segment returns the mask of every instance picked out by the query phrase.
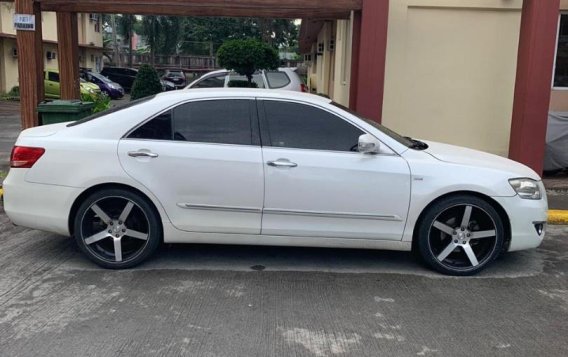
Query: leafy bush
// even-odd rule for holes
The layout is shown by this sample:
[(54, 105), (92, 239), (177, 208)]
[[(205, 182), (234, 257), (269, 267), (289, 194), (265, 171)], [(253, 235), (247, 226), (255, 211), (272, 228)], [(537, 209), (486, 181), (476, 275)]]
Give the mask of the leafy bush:
[(217, 54), (220, 66), (224, 67), (229, 70), (232, 70), (247, 77), (250, 88), (252, 81), (252, 76), (258, 70), (272, 70), (277, 68), (279, 63), (279, 59), (277, 51), (270, 46), (256, 39), (248, 39), (231, 40), (224, 42), (222, 46), (218, 50)]
[(134, 100), (157, 94), (162, 92), (162, 86), (160, 80), (156, 71), (152, 66), (145, 64), (140, 67), (137, 75), (135, 80), (131, 92), (131, 100)]
[(18, 86), (14, 86), (8, 93), (0, 93), (0, 100), (19, 100), (20, 95), (19, 88)]
[(243, 88), (258, 88), (258, 84), (255, 82), (250, 82), (250, 83), (246, 80), (232, 80), (228, 82), (228, 87)]
[(110, 108), (111, 102), (111, 98), (105, 93), (81, 93), (81, 101), (86, 102), (93, 102), (94, 104), (92, 111), (92, 113), (96, 113), (104, 111)]
[(20, 93), (19, 86), (14, 86), (7, 94), (8, 96), (13, 97), (19, 97), (20, 95)]

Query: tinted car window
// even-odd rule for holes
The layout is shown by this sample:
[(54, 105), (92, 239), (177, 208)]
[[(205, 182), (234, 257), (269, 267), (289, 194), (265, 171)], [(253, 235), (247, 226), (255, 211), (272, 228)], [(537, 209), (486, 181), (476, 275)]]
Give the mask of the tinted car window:
[(250, 100), (212, 100), (206, 101), (194, 102), (180, 105), (173, 110), (173, 114), (174, 140), (197, 142), (248, 145), (252, 145), (252, 137), (250, 107)]
[(54, 72), (48, 72), (48, 80), (50, 81), (59, 82), (60, 80), (59, 74)]
[(160, 140), (172, 140), (173, 136), (172, 127), (172, 115), (171, 111), (169, 111), (160, 115), (146, 123), (134, 131), (129, 135), (129, 138), (143, 139)]
[(281, 72), (280, 71), (276, 72), (266, 72), (266, 76), (268, 83), (269, 87), (273, 89), (285, 87), (287, 85), (291, 82), (288, 76), (285, 72)]
[(220, 88), (224, 87), (224, 84), (226, 75), (224, 73), (223, 75), (213, 76), (215, 77), (210, 77), (199, 82), (195, 85), (194, 84), (193, 88)]
[[(264, 81), (261, 74), (254, 74), (252, 80), (253, 82), (257, 84), (257, 88), (265, 88)], [(240, 75), (236, 74), (231, 74), (229, 80), (230, 81), (248, 81), (247, 77), (245, 76)]]
[(321, 150), (344, 151), (352, 151), (357, 147), (359, 138), (364, 132), (341, 118), (321, 109), (307, 105), (289, 102), (269, 101), (264, 101), (265, 116), (272, 146), (279, 147)]

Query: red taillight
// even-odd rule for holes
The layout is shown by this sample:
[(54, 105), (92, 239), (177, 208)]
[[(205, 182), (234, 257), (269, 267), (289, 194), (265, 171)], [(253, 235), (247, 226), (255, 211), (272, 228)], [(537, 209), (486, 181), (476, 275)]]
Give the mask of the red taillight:
[(39, 159), (44, 153), (46, 149), (42, 148), (32, 147), (14, 146), (12, 150), (11, 155), (10, 164), (11, 168), (31, 168)]
[(304, 92), (308, 92), (308, 88), (307, 85), (306, 85), (302, 83), (301, 86), (301, 91)]

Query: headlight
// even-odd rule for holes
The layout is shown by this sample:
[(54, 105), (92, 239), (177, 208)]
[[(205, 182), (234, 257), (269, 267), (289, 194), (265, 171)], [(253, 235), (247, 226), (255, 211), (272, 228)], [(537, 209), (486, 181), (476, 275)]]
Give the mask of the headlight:
[(525, 199), (538, 200), (542, 199), (542, 193), (539, 186), (537, 181), (527, 178), (519, 178), (515, 179), (510, 179), (509, 182), (513, 188), (521, 198)]

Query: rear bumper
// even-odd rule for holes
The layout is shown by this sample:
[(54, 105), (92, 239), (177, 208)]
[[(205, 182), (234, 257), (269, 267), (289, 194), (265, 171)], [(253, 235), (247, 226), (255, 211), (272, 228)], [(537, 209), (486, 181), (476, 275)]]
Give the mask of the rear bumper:
[(515, 196), (513, 197), (494, 197), (493, 199), (497, 201), (504, 208), (508, 215), (511, 227), (511, 241), (508, 251), (517, 251), (527, 249), (536, 248), (541, 244), (545, 234), (544, 229), (539, 236), (534, 224), (541, 223), (546, 224), (548, 207), (546, 198), (539, 200), (528, 200)]
[(68, 224), (68, 219), (71, 207), (75, 199), (81, 194), (81, 189), (61, 186), (39, 184), (26, 182), (24, 179), (28, 169), (11, 169), (3, 184), (4, 194), (4, 209), (7, 215), (15, 225), (51, 232), (67, 236), (70, 235)]

